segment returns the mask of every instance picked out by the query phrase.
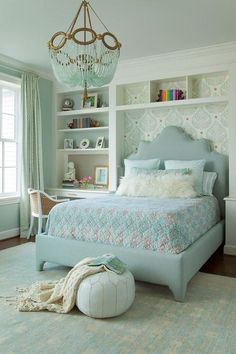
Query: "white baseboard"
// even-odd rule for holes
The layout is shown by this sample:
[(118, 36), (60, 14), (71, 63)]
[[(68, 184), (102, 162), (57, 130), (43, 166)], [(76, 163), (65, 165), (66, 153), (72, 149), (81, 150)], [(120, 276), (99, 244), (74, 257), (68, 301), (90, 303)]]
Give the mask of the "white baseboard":
[(232, 246), (228, 245), (226, 246), (225, 244), (224, 249), (224, 254), (231, 255), (232, 255), (236, 256), (236, 246)]
[(0, 240), (8, 239), (19, 235), (20, 233), (20, 232), (19, 228), (14, 228), (16, 229), (12, 229), (0, 232)]

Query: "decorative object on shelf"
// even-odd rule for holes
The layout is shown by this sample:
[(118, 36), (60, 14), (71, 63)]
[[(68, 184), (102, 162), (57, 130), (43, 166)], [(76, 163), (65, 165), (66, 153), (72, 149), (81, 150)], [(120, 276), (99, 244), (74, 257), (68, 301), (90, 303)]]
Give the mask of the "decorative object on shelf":
[(100, 122), (96, 120), (92, 119), (90, 119), (90, 126), (91, 128), (96, 127), (100, 127)]
[[(71, 24), (66, 32), (61, 31), (54, 34), (48, 43), (49, 51), (52, 65), (54, 73), (58, 81), (70, 87), (84, 86), (84, 102), (88, 99), (87, 87), (93, 86), (98, 87), (102, 86), (111, 82), (115, 72), (120, 54), (121, 43), (117, 39), (115, 35), (111, 33), (98, 16), (93, 8), (88, 1), (83, 0), (76, 15)], [(97, 34), (93, 28), (89, 10), (91, 10), (106, 30), (103, 34)], [(77, 28), (76, 25), (80, 16), (83, 17), (83, 23), (81, 28)]]
[(96, 143), (95, 147), (96, 149), (100, 149), (105, 147), (105, 138), (103, 137), (98, 137)]
[(64, 149), (73, 149), (73, 139), (64, 139)]
[(88, 148), (90, 143), (89, 139), (85, 138), (83, 139), (82, 139), (79, 145), (81, 149), (87, 149)]
[(176, 100), (180, 100), (185, 99), (185, 93), (180, 89), (170, 89), (166, 90), (160, 89), (158, 93), (157, 103), (158, 102), (169, 101)]
[(73, 99), (67, 98), (63, 100), (62, 107), (62, 111), (68, 111), (73, 110), (74, 105), (74, 101), (72, 100)]
[(76, 178), (73, 183), (73, 187), (75, 188), (79, 188), (79, 182)]
[(97, 102), (97, 106), (98, 108), (102, 108), (107, 107), (107, 106), (106, 102), (102, 101), (100, 97), (98, 97)]
[(97, 185), (106, 186), (107, 188), (108, 184), (108, 166), (95, 166), (94, 180), (94, 184)]
[(87, 97), (85, 100), (82, 96), (81, 104), (81, 108), (97, 108), (97, 93), (94, 93), (87, 95)]
[(67, 125), (69, 129), (73, 129), (73, 122), (68, 123)]
[(81, 189), (82, 188), (87, 189), (92, 180), (92, 177), (90, 176), (84, 176), (86, 177), (82, 177), (79, 181)]
[(64, 175), (63, 183), (72, 182), (72, 184), (75, 180), (75, 166), (74, 162), (70, 161), (68, 161), (67, 166), (67, 170)]

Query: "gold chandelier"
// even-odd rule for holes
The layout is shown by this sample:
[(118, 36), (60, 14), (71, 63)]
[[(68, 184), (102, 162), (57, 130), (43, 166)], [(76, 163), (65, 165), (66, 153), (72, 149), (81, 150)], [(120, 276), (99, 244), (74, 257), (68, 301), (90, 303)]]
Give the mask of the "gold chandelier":
[[(52, 65), (54, 73), (58, 81), (67, 86), (72, 87), (80, 86), (84, 87), (84, 100), (87, 100), (87, 87), (93, 86), (98, 87), (110, 83), (114, 75), (120, 54), (121, 43), (117, 39), (115, 35), (110, 32), (98, 16), (88, 1), (83, 0), (76, 15), (71, 24), (66, 32), (60, 31), (54, 34), (48, 43), (49, 51)], [(90, 9), (106, 30), (103, 34), (99, 34), (93, 29), (90, 14)], [(83, 18), (83, 23), (82, 27), (77, 26), (81, 15)]]

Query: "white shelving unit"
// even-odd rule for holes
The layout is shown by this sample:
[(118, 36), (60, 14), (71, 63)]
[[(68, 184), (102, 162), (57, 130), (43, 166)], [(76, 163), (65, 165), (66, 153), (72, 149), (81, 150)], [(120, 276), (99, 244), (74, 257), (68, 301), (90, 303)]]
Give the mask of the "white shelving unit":
[(115, 107), (117, 111), (127, 111), (143, 109), (151, 109), (169, 107), (187, 106), (204, 105), (206, 104), (228, 102), (228, 97), (226, 96), (215, 97), (197, 98), (187, 99), (172, 101), (155, 102), (139, 104), (123, 105)]
[[(228, 101), (228, 74), (225, 72), (215, 72), (209, 73), (195, 75), (188, 75), (179, 77), (139, 82), (130, 84), (129, 83), (125, 84), (117, 85), (116, 90), (116, 110), (121, 111), (135, 109), (147, 109), (185, 105), (198, 105), (210, 103), (223, 102)], [(183, 91), (184, 99), (176, 100), (172, 100), (158, 101), (158, 93), (162, 90), (172, 90), (174, 89), (178, 89)]]
[[(220, 120), (224, 110), (227, 112), (227, 106), (229, 102), (229, 75), (227, 71), (211, 71), (209, 69), (205, 72), (195, 74), (176, 76), (150, 80), (133, 82), (124, 81), (116, 84), (113, 90), (115, 94), (115, 103), (114, 107), (116, 122), (115, 126), (116, 132), (116, 151), (113, 155), (113, 159), (116, 159), (116, 166), (120, 168), (116, 173), (116, 182), (114, 182), (113, 189), (118, 181), (123, 172), (123, 160), (128, 155), (135, 152), (138, 146), (140, 140), (151, 140), (156, 137), (165, 126), (170, 125), (182, 126), (184, 129), (189, 128), (189, 133), (196, 138), (208, 138), (205, 134), (207, 125), (204, 121), (204, 116), (206, 121)], [(182, 99), (160, 101), (160, 90), (178, 90), (182, 90), (183, 94)], [(212, 122), (212, 128), (209, 132), (209, 141), (217, 134), (220, 124), (216, 127)], [(227, 121), (227, 117), (223, 117), (222, 121)], [(198, 116), (199, 118), (199, 123), (195, 123)], [(217, 144), (214, 144), (214, 148), (218, 148)], [(180, 119), (181, 114), (185, 119)]]
[[(177, 76), (158, 79), (158, 77), (151, 80), (133, 82), (125, 81), (121, 83), (112, 82), (110, 86), (89, 90), (89, 92), (98, 94), (99, 102), (106, 107), (81, 109), (82, 90), (61, 90), (57, 92), (56, 123), (57, 144), (56, 148), (57, 152), (57, 190), (60, 189), (67, 162), (71, 160), (75, 163), (78, 178), (88, 175), (93, 175), (95, 166), (109, 166), (109, 186), (108, 191), (113, 192), (116, 190), (120, 175), (122, 175), (123, 159), (128, 155), (125, 149), (127, 130), (127, 116), (138, 117), (144, 112), (144, 116), (148, 117), (150, 111), (153, 125), (153, 114), (161, 110), (173, 110), (173, 113), (177, 109), (185, 110), (194, 108), (196, 105), (196, 110), (203, 108), (227, 105), (229, 101), (229, 79), (227, 71), (210, 71), (194, 74)], [(91, 128), (81, 128), (69, 129), (68, 124), (76, 117), (81, 118), (88, 117), (99, 122), (100, 126)], [(180, 100), (158, 101), (158, 94), (160, 90), (172, 90), (177, 89), (182, 90), (184, 94), (184, 98)], [(70, 98), (75, 102), (73, 110), (69, 111), (62, 111), (62, 103), (65, 98)], [(88, 138), (91, 143), (88, 149), (79, 149), (79, 141), (84, 138)], [(101, 149), (95, 149), (96, 139), (101, 136), (105, 138), (105, 147)], [(64, 149), (64, 139), (73, 139), (74, 143), (74, 149)], [(90, 194), (103, 195), (105, 190), (99, 192), (91, 190), (86, 192), (82, 195)], [(137, 135), (141, 132), (138, 127), (135, 133)], [(61, 194), (65, 196), (67, 190)], [(162, 121), (161, 128), (165, 127)], [(145, 139), (145, 134), (141, 137)]]
[(84, 155), (107, 155), (109, 153), (109, 149), (107, 148), (102, 148), (98, 149), (94, 148), (88, 148), (86, 149), (57, 149), (58, 151), (63, 152), (67, 154)]
[(58, 111), (57, 114), (58, 117), (71, 116), (75, 116), (94, 115), (106, 113), (110, 112), (109, 111), (109, 107), (103, 107), (99, 108), (94, 108), (82, 109), (66, 111)]
[[(67, 195), (73, 197), (72, 194), (76, 197), (81, 197), (81, 192), (83, 199), (85, 195), (102, 195), (109, 191), (104, 189), (100, 190), (74, 190), (62, 189), (62, 181), (67, 167), (68, 161), (73, 161), (76, 169), (76, 178), (78, 179), (89, 175), (94, 177), (95, 166), (109, 166), (109, 86), (97, 89), (89, 90), (91, 94), (96, 93), (98, 97), (98, 104), (105, 107), (81, 108), (82, 104), (83, 90), (67, 89), (58, 91), (56, 95), (57, 106), (56, 109), (56, 141), (57, 163), (57, 182), (56, 189), (50, 187), (49, 192), (55, 192), (61, 196)], [(76, 119), (80, 120), (84, 118), (89, 118), (100, 126), (95, 126), (79, 128), (72, 128), (68, 126)], [(72, 99), (74, 103), (73, 109), (68, 111), (62, 111), (63, 101), (67, 98)], [(90, 143), (88, 149), (83, 149), (79, 148), (80, 141), (85, 138), (89, 139)], [(73, 140), (73, 149), (64, 149), (64, 139)], [(103, 148), (96, 148), (96, 142), (99, 137), (104, 137), (105, 145)]]
[(89, 131), (89, 133), (92, 129), (93, 132), (97, 131), (95, 132), (107, 130), (110, 128), (107, 126), (103, 126), (105, 127), (99, 127), (87, 128), (83, 128), (67, 129), (59, 129), (56, 131), (64, 133), (71, 133), (78, 132)]

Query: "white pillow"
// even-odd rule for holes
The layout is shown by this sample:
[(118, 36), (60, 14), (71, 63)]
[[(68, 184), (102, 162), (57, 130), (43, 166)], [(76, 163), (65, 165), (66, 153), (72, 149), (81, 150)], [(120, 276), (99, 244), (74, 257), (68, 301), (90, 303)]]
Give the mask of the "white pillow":
[(213, 190), (215, 182), (217, 177), (217, 173), (215, 172), (203, 172), (203, 195), (208, 195), (212, 196), (213, 194)]
[(180, 161), (182, 160), (169, 160), (165, 161), (165, 168), (168, 169), (178, 169), (187, 168), (192, 170), (192, 176), (194, 177), (195, 181), (195, 186), (194, 186), (197, 193), (197, 195), (202, 195), (203, 190), (202, 185), (203, 187), (203, 174), (204, 166), (206, 161), (204, 160)]
[(131, 174), (131, 169), (134, 167), (149, 169), (158, 169), (160, 164), (160, 159), (139, 160), (132, 160), (126, 159), (124, 160), (125, 170), (125, 176), (127, 176)]
[(196, 197), (196, 192), (194, 189), (194, 177), (191, 175), (175, 175), (170, 174), (161, 176), (147, 175), (140, 175), (136, 176), (124, 177), (121, 180), (120, 185), (116, 193), (117, 195), (124, 196), (150, 197), (169, 198), (189, 198)]

